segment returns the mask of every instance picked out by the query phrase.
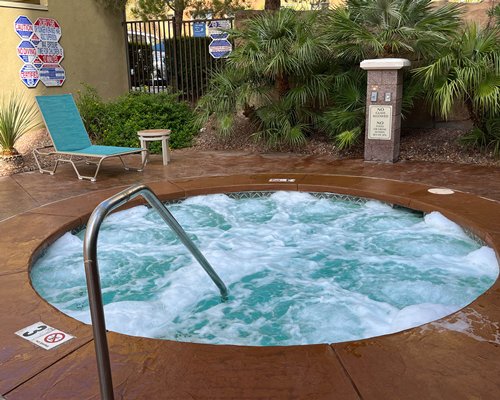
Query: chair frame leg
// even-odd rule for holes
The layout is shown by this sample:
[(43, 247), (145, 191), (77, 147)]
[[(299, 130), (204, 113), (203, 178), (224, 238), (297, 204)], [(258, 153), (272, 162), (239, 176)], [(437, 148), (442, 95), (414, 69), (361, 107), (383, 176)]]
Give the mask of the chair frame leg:
[(55, 163), (53, 170), (42, 169), (38, 156), (46, 156), (60, 154), (56, 152), (43, 153), (38, 150), (51, 147), (53, 146), (46, 146), (32, 151), (36, 162), (39, 169), (40, 173), (49, 173), (50, 175), (54, 175), (58, 167), (59, 163), (70, 163), (72, 166), (79, 180), (88, 180), (92, 182), (96, 181), (102, 162), (106, 159), (114, 157), (118, 157), (120, 160), (124, 169), (130, 171), (142, 172), (147, 164), (149, 157), (149, 151), (145, 149), (141, 150), (141, 154), (146, 153), (145, 157), (141, 157), (142, 161), (140, 168), (135, 168), (127, 166), (127, 165), (122, 158), (123, 155), (118, 155), (104, 156), (100, 157), (99, 161), (84, 161), (88, 165), (96, 164), (96, 169), (93, 176), (81, 175), (71, 155), (68, 159), (58, 158)]

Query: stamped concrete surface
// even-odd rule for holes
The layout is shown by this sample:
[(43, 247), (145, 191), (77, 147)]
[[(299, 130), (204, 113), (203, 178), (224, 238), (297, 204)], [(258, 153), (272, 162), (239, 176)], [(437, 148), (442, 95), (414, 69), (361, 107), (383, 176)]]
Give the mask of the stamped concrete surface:
[[(403, 162), (395, 164), (366, 163), (360, 160), (333, 161), (328, 158), (282, 154), (261, 154), (198, 152), (174, 151), (171, 163), (164, 167), (159, 156), (155, 157), (144, 173), (125, 172), (114, 161), (104, 165), (96, 183), (77, 180), (71, 167), (63, 165), (55, 176), (29, 173), (0, 178), (0, 313), (0, 394), (7, 399), (100, 399), (92, 335), (90, 327), (63, 315), (38, 296), (31, 287), (28, 271), (32, 261), (45, 246), (66, 231), (84, 224), (94, 207), (101, 201), (134, 183), (146, 183), (165, 200), (206, 193), (251, 190), (281, 190), (326, 191), (370, 197), (426, 211), (438, 210), (479, 236), (500, 254), (500, 169), (475, 166)], [(493, 399), (500, 399), (500, 288), (498, 280), (493, 287), (466, 308), (439, 321), (396, 334), (356, 342), (284, 347), (254, 347), (205, 345), (155, 340), (112, 333), (108, 334), (116, 399)], [(13, 333), (38, 321), (42, 321), (74, 336), (72, 340), (52, 350), (41, 349)], [(457, 191), (452, 195), (444, 196), (428, 193), (429, 187), (446, 187)]]

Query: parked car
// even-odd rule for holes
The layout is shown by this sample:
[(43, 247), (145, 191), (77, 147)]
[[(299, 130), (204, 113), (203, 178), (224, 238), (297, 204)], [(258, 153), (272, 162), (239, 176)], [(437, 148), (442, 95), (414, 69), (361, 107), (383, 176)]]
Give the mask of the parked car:
[(160, 85), (167, 85), (167, 68), (165, 48), (165, 43), (161, 42), (152, 45), (152, 79), (154, 84)]

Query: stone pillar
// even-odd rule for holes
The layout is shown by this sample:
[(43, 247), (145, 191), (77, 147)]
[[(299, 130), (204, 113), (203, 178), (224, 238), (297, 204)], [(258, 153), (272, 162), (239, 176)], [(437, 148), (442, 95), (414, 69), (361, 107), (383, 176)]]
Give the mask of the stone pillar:
[(364, 157), (365, 161), (395, 162), (399, 159), (402, 95), (403, 86), (402, 82), (403, 68), (410, 66), (410, 60), (398, 58), (386, 58), (384, 59), (374, 59), (361, 61), (360, 67), (368, 71), (366, 111), (365, 144)]

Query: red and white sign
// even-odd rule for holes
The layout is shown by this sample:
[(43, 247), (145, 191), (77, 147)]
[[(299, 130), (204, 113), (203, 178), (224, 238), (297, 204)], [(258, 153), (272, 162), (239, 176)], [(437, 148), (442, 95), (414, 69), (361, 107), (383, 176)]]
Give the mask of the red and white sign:
[(36, 46), (36, 48), (38, 59), (42, 61), (42, 63), (58, 64), (64, 57), (64, 51), (61, 45), (58, 42), (42, 41)]
[(42, 60), (38, 57), (36, 57), (32, 63), (37, 69), (40, 69), (41, 68), (43, 64)]
[(24, 64), (20, 71), (20, 77), (23, 82), (28, 88), (32, 88), (36, 87), (40, 79), (39, 71), (31, 64)]
[(43, 341), (50, 344), (57, 343), (63, 341), (66, 336), (64, 333), (57, 331), (52, 333), (51, 333), (43, 337)]
[(34, 25), (34, 32), (40, 40), (45, 41), (58, 42), (61, 36), (61, 28), (59, 24), (55, 19), (51, 18), (38, 18), (33, 25)]
[(37, 50), (33, 44), (29, 41), (21, 41), (17, 48), (17, 53), (21, 60), (25, 63), (32, 63), (36, 57), (37, 55)]
[(48, 350), (52, 349), (74, 338), (75, 337), (47, 325), (42, 322), (38, 322), (31, 325), (14, 333), (22, 338), (27, 340), (38, 346)]

